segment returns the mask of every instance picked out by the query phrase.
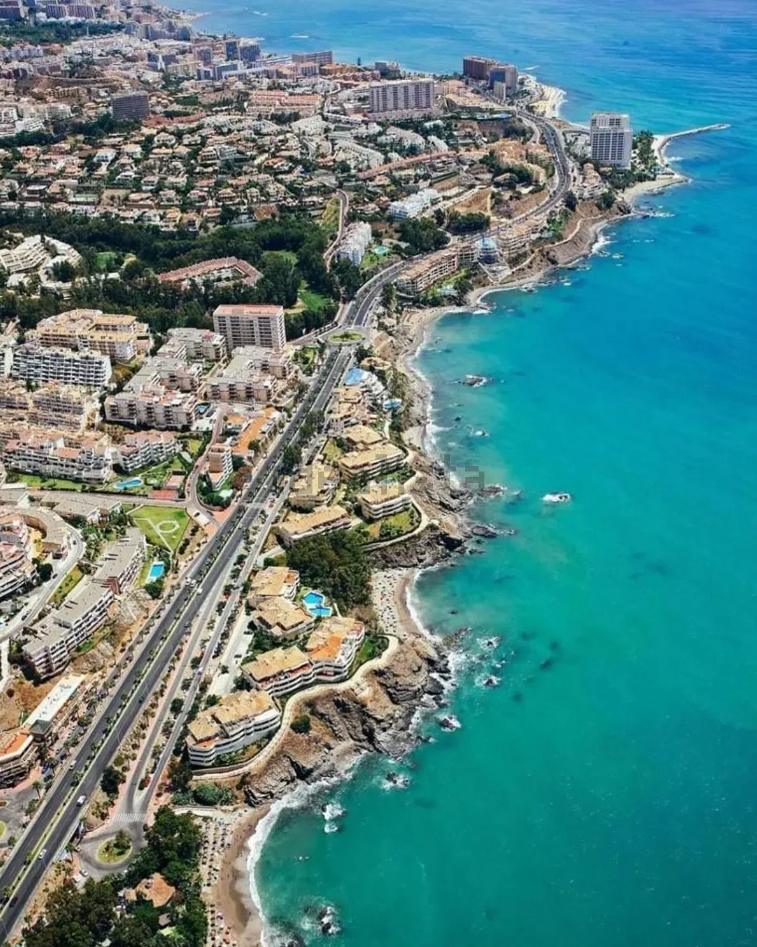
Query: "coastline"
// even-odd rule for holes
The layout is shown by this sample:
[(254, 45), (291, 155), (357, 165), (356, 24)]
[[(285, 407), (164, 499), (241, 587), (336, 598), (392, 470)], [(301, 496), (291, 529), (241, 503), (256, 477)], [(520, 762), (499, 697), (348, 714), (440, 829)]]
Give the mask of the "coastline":
[[(439, 487), (446, 484), (432, 433), (433, 387), (417, 365), (417, 356), (427, 342), (432, 326), (443, 316), (456, 310), (473, 309), (490, 293), (517, 289), (543, 282), (551, 271), (569, 268), (594, 251), (604, 229), (611, 224), (638, 214), (635, 203), (640, 198), (661, 192), (674, 185), (689, 183), (691, 179), (671, 169), (664, 155), (672, 136), (655, 136), (655, 152), (661, 165), (671, 172), (653, 181), (640, 182), (620, 194), (627, 208), (622, 214), (587, 220), (588, 239), (570, 259), (542, 267), (538, 272), (513, 280), (473, 289), (464, 305), (407, 310), (395, 333), (387, 341), (394, 363), (406, 377), (411, 391), (412, 424), (402, 433), (405, 443), (413, 452), (418, 474), (409, 490), (420, 507), (428, 505), (428, 493), (420, 490), (417, 482), (431, 478)], [(218, 883), (227, 878), (226, 891), (218, 896), (218, 903), (232, 930), (238, 947), (266, 947), (266, 921), (255, 879), (256, 866), (267, 838), (284, 808), (300, 805), (322, 781), (311, 783), (306, 777), (272, 801), (249, 812), (236, 825), (232, 844), (224, 855)], [(424, 627), (412, 601), (413, 592), (422, 570), (442, 565), (442, 561), (380, 568), (373, 573), (372, 597), (383, 628), (401, 642), (418, 646), (419, 640), (431, 647), (438, 647), (437, 639)], [(561, 90), (542, 85), (549, 114), (556, 117), (566, 97)], [(355, 762), (364, 755), (360, 747), (346, 765), (339, 766), (328, 775), (338, 779), (348, 778)], [(442, 523), (460, 526), (465, 512), (459, 507), (451, 511), (445, 509), (440, 518)], [(416, 745), (405, 732), (402, 753)], [(416, 702), (413, 717), (432, 705)], [(388, 752), (380, 741), (369, 750)], [(439, 692), (429, 687), (424, 693), (430, 695)]]

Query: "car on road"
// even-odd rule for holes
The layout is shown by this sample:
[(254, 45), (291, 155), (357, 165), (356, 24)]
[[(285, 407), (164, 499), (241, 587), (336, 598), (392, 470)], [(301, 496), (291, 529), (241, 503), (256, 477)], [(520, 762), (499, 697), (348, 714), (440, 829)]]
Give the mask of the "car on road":
[(42, 861), (46, 857), (47, 851), (44, 847), (39, 853), (38, 858), (38, 859)]
[(77, 764), (77, 760), (75, 758), (69, 765), (69, 770), (73, 770), (75, 769)]

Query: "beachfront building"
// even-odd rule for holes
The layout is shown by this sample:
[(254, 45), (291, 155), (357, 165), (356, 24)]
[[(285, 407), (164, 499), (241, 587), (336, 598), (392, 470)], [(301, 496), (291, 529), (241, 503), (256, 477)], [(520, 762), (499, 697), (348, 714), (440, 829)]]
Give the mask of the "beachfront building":
[(347, 428), (343, 435), (343, 439), (348, 445), (350, 450), (366, 450), (386, 442), (386, 437), (379, 431), (372, 427), (358, 424)]
[(396, 284), (399, 292), (409, 295), (419, 295), (441, 280), (458, 272), (460, 265), (458, 249), (445, 249), (415, 263), (401, 273)]
[(290, 513), (283, 522), (279, 523), (276, 528), (277, 533), (282, 542), (286, 547), (290, 547), (296, 542), (302, 539), (341, 529), (349, 528), (351, 521), (350, 515), (342, 507), (335, 505), (322, 507), (310, 513)]
[(484, 81), (488, 80), (490, 71), (496, 64), (496, 60), (478, 56), (465, 56), (463, 59), (463, 76), (478, 81)]
[(286, 342), (284, 312), (283, 306), (271, 305), (232, 304), (218, 306), (213, 314), (214, 326), (215, 331), (224, 336), (229, 351), (242, 346), (255, 346), (276, 351), (283, 351)]
[(321, 621), (309, 638), (304, 649), (312, 664), (316, 680), (323, 683), (340, 681), (346, 678), (365, 637), (365, 629), (363, 623), (353, 618), (338, 616), (332, 616)]
[(242, 672), (253, 687), (265, 691), (273, 697), (282, 697), (313, 684), (315, 680), (314, 668), (308, 656), (297, 646), (274, 649), (263, 653), (241, 667)]
[(29, 341), (35, 341), (46, 347), (95, 352), (108, 356), (111, 360), (126, 363), (130, 362), (140, 354), (148, 351), (151, 343), (149, 330), (146, 324), (138, 321), (133, 315), (104, 313), (100, 310), (88, 309), (74, 309), (43, 319), (28, 334)]
[(402, 484), (394, 482), (388, 483), (374, 483), (369, 485), (368, 489), (358, 495), (358, 503), (363, 517), (368, 520), (377, 520), (396, 514), (412, 507), (412, 497), (405, 492)]
[(301, 469), (288, 498), (290, 506), (294, 509), (302, 511), (311, 511), (330, 502), (334, 495), (338, 482), (338, 474), (334, 468), (322, 463), (316, 462)]
[(55, 381), (68, 385), (75, 385), (91, 388), (100, 388), (106, 385), (112, 374), (111, 362), (109, 356), (89, 351), (73, 351), (68, 349), (47, 347), (37, 342), (28, 342), (16, 347), (13, 351), (13, 360), (11, 374), (13, 378), (38, 384), (43, 384)]
[(371, 479), (398, 469), (402, 466), (406, 459), (405, 453), (398, 447), (390, 442), (366, 450), (350, 452), (343, 455), (339, 461), (339, 468), (342, 475), (346, 480)]
[(633, 143), (633, 131), (630, 124), (630, 117), (626, 114), (611, 112), (592, 113), (590, 128), (590, 151), (591, 159), (602, 165), (608, 165), (624, 169), (630, 168)]
[(490, 67), (488, 75), (489, 87), (497, 92), (497, 85), (501, 86), (501, 93), (499, 97), (503, 99), (512, 97), (518, 91), (518, 71), (515, 65), (508, 63), (496, 63)]
[(435, 83), (433, 78), (411, 78), (375, 83), (370, 86), (370, 114), (372, 118), (387, 120), (434, 113)]
[(295, 570), (290, 569), (286, 566), (269, 566), (258, 571), (251, 580), (248, 600), (253, 604), (269, 598), (282, 598), (290, 601), (294, 599), (300, 583), (299, 573)]
[(251, 617), (256, 626), (268, 634), (278, 639), (289, 641), (295, 640), (309, 631), (315, 623), (314, 617), (306, 610), (283, 597), (262, 597), (257, 603)]
[(277, 730), (281, 721), (281, 713), (270, 694), (266, 690), (237, 691), (225, 697), (216, 705), (201, 712), (188, 724), (186, 744), (188, 757), (191, 766), (198, 768), (212, 767), (221, 757), (238, 752), (264, 739)]
[(136, 470), (165, 463), (173, 457), (179, 448), (175, 435), (167, 431), (142, 431), (126, 433), (122, 442), (115, 447), (115, 464), (126, 473), (131, 473)]
[(58, 673), (65, 668), (76, 648), (103, 626), (108, 619), (110, 607), (114, 600), (113, 590), (107, 585), (100, 584), (85, 576), (61, 604), (49, 615), (31, 627), (29, 631), (32, 636), (23, 649), (25, 661), (39, 678), (46, 678)]

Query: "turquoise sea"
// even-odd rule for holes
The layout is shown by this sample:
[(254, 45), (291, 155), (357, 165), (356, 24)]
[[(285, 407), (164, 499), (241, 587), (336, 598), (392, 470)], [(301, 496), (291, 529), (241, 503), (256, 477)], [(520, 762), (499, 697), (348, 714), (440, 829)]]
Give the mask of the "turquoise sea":
[[(256, 8), (227, 9), (217, 0), (193, 0), (208, 16), (206, 27), (264, 35), (272, 50), (333, 46), (340, 58), (396, 58), (409, 67), (446, 70), (471, 51), (538, 68), (538, 76), (567, 90), (566, 116), (584, 121), (596, 106), (628, 109), (636, 127), (665, 131), (725, 120), (731, 130), (674, 143), (671, 152), (694, 182), (648, 201), (661, 215), (616, 226), (604, 251), (535, 294), (501, 293), (489, 297), (491, 314), (452, 313), (434, 327), (418, 365), (433, 383), (437, 447), (461, 477), (471, 467), (489, 482), (525, 491), (520, 504), (489, 500), (475, 511), (485, 521), (510, 524), (518, 535), (496, 539), (452, 569), (427, 573), (418, 584), (417, 605), (427, 625), (442, 632), (472, 626), (461, 647), (467, 657), (451, 704), (463, 727), (449, 734), (428, 722), (436, 743), (420, 747), (400, 767), (411, 779), (406, 790), (385, 790), (386, 761), (369, 761), (350, 782), (325, 795), (346, 807), (342, 831), (326, 835), (322, 815), (312, 807), (284, 812), (265, 845), (256, 874), (271, 924), (319, 943), (304, 915), (306, 905), (333, 903), (344, 928), (335, 942), (348, 947), (503, 947), (744, 947), (757, 943), (757, 197), (757, 4), (751, 0), (538, 0), (507, 6), (487, 0), (362, 1), (255, 0)], [(546, 509), (539, 497), (550, 491), (571, 491), (573, 504)], [(473, 390), (455, 383), (468, 372), (488, 375), (491, 384)], [(501, 660), (499, 689), (482, 689), (476, 682)], [(503, 638), (492, 652), (481, 641), (492, 634)]]

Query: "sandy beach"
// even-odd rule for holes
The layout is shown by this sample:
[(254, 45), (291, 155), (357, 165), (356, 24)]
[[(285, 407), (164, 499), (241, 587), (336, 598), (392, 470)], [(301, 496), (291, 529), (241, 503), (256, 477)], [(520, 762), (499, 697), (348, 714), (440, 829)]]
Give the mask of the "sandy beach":
[[(217, 880), (206, 896), (209, 910), (209, 921), (214, 913), (218, 931), (215, 942), (224, 943), (223, 927), (228, 928), (231, 944), (237, 947), (259, 947), (262, 937), (262, 921), (251, 894), (251, 887), (247, 867), (249, 856), (249, 841), (259, 823), (270, 810), (270, 806), (245, 811), (233, 825), (230, 843), (221, 853), (215, 852), (215, 858), (219, 859)], [(208, 943), (214, 945), (212, 927)]]

